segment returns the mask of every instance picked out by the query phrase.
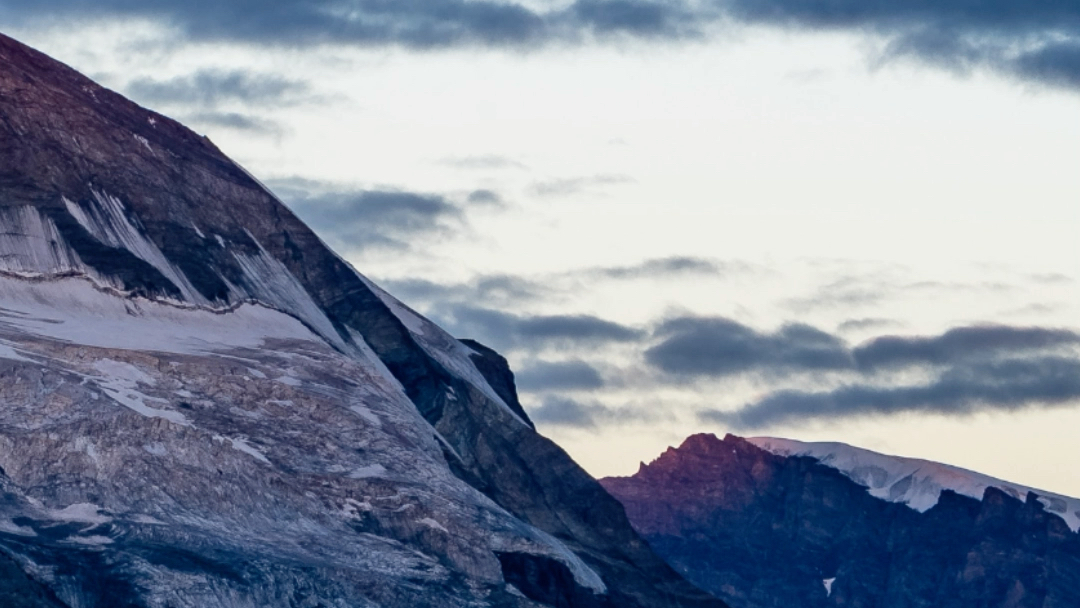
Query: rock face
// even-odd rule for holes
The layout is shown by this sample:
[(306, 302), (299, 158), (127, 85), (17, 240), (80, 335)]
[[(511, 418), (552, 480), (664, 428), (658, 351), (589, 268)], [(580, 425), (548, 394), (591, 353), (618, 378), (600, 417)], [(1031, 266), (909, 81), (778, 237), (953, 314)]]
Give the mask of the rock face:
[[(1061, 514), (1047, 511), (1044, 498), (1032, 493), (1017, 498), (1005, 489), (988, 484), (978, 500), (945, 488), (925, 510), (874, 496), (851, 477), (868, 471), (840, 470), (824, 464), (829, 458), (774, 454), (753, 444), (795, 446), (793, 442), (696, 435), (639, 470), (633, 477), (602, 479), (602, 484), (625, 505), (635, 527), (666, 560), (689, 579), (737, 608), (846, 606), (872, 608), (1051, 607), (1080, 606), (1080, 534), (1072, 531)], [(831, 443), (834, 450), (862, 451)], [(971, 477), (961, 476), (956, 482), (965, 485)]]
[(506, 361), (482, 345), (461, 343), (372, 284), (332, 252), (275, 197), (210, 143), (177, 123), (134, 104), (37, 52), (0, 36), (0, 605), (86, 608), (347, 607), (724, 607), (666, 566), (631, 528), (622, 507), (558, 447), (536, 433), (519, 403)]

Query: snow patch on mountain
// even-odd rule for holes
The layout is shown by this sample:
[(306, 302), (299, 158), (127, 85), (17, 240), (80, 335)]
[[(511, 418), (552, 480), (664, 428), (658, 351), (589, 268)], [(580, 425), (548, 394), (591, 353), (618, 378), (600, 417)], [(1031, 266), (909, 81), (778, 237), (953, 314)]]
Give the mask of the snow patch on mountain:
[(3, 229), (0, 233), (0, 270), (17, 275), (35, 275), (45, 273), (65, 273), (79, 270), (85, 267), (75, 252), (65, 243), (54, 222), (43, 214), (36, 208), (28, 206), (0, 207), (0, 225)]
[(349, 350), (330, 320), (295, 276), (279, 261), (272, 256), (249, 231), (248, 236), (255, 242), (259, 249), (259, 254), (254, 256), (233, 253), (233, 256), (245, 273), (247, 296), (269, 304), (276, 308), (290, 312), (302, 320), (323, 338), (341, 350)]
[(145, 236), (145, 229), (138, 224), (138, 220), (129, 217), (122, 202), (117, 198), (103, 192), (93, 191), (94, 201), (81, 204), (63, 199), (69, 213), (92, 235), (101, 242), (114, 248), (124, 249), (151, 265), (159, 271), (181, 291), (184, 300), (193, 304), (206, 305), (207, 301), (187, 279), (185, 275), (169, 261), (159, 247)]
[(180, 307), (157, 301), (121, 298), (103, 291), (92, 281), (78, 277), (34, 281), (0, 275), (0, 327), (20, 330), (29, 334), (97, 347), (193, 354), (207, 353), (229, 347), (260, 348), (268, 339), (322, 340), (293, 316), (255, 304), (243, 304), (231, 311), (215, 311)]
[(920, 512), (925, 512), (937, 504), (942, 490), (947, 489), (962, 495), (981, 500), (987, 487), (994, 487), (1022, 501), (1029, 492), (1036, 494), (1047, 511), (1061, 517), (1073, 532), (1080, 530), (1080, 500), (1023, 486), (957, 467), (919, 459), (890, 456), (836, 442), (810, 443), (784, 439), (760, 437), (747, 439), (750, 443), (764, 450), (780, 456), (803, 456), (817, 459), (821, 464), (836, 469), (857, 483), (867, 488), (870, 494), (886, 501), (903, 504)]
[(50, 510), (46, 512), (46, 516), (51, 520), (64, 522), (83, 523), (90, 524), (94, 526), (106, 524), (112, 522), (113, 518), (103, 514), (100, 506), (89, 503), (78, 503), (59, 510)]
[(175, 411), (152, 407), (146, 402), (168, 403), (164, 400), (150, 397), (137, 390), (139, 384), (153, 386), (154, 380), (130, 364), (103, 358), (95, 362), (93, 368), (103, 375), (95, 379), (99, 387), (116, 402), (146, 417), (159, 418), (184, 426), (192, 426), (183, 414)]

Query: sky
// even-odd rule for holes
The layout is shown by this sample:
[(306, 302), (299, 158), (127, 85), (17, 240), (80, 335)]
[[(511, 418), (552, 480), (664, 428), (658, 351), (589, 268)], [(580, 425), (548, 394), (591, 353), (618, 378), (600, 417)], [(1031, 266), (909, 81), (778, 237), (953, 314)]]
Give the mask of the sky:
[(883, 452), (942, 461), (1042, 489), (1080, 497), (1080, 466), (1074, 466), (1076, 428), (1080, 428), (1080, 272), (1075, 227), (1080, 224), (1080, 5), (1064, 0), (516, 0), (6, 0), (0, 7), (0, 29), (207, 136), (265, 183), (361, 272), (459, 337), (475, 338), (505, 354), (516, 372), (523, 403), (538, 427), (595, 476), (628, 475), (689, 435), (701, 432), (844, 442)]

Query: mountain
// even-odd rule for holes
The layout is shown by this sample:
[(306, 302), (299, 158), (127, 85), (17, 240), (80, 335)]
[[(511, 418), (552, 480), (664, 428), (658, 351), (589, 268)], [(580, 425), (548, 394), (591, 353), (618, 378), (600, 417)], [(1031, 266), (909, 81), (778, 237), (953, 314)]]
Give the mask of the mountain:
[(362, 607), (724, 607), (667, 566), (632, 529), (620, 504), (554, 444), (537, 433), (519, 403), (506, 359), (478, 343), (458, 341), (367, 280), (330, 250), (270, 192), (205, 138), (94, 83), (67, 67), (0, 34), (0, 603), (6, 606), (89, 608)]
[(668, 562), (690, 580), (737, 608), (810, 607), (967, 608), (1080, 607), (1080, 566), (1079, 501), (933, 462), (888, 456), (837, 443), (806, 443), (770, 438), (745, 439), (729, 435), (722, 439), (705, 434), (692, 436), (631, 476), (602, 479), (601, 483), (625, 505), (633, 525)]

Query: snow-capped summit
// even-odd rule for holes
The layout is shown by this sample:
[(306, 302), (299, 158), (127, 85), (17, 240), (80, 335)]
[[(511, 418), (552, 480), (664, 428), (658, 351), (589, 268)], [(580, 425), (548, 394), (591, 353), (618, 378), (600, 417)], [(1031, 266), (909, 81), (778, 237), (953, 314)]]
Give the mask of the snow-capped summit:
[(996, 488), (1019, 500), (1024, 500), (1030, 492), (1035, 494), (1048, 512), (1059, 515), (1075, 533), (1080, 527), (1080, 499), (1067, 497), (1000, 480), (986, 475), (945, 464), (918, 459), (886, 455), (840, 443), (828, 442), (802, 442), (785, 439), (760, 437), (746, 439), (753, 445), (779, 456), (803, 456), (816, 459), (823, 465), (836, 469), (867, 489), (871, 495), (892, 502), (904, 504), (923, 513), (938, 503), (941, 491), (947, 489), (962, 495), (981, 500), (987, 488)]
[(633, 531), (620, 505), (553, 443), (537, 434), (519, 402), (506, 360), (481, 345), (459, 341), (374, 285), (330, 250), (268, 190), (205, 138), (98, 85), (59, 63), (0, 34), (0, 605), (9, 597), (34, 608), (168, 606), (176, 608), (324, 607), (724, 607), (670, 570)]

